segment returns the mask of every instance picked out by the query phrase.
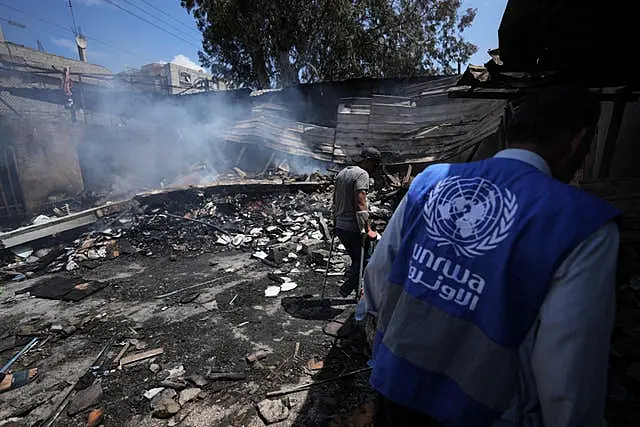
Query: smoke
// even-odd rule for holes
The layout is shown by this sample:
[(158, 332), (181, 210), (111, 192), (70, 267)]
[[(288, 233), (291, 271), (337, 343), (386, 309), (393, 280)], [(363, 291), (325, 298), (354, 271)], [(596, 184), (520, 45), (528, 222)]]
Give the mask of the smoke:
[(246, 107), (239, 107), (222, 96), (206, 95), (175, 97), (158, 97), (123, 91), (100, 93), (93, 109), (86, 111), (87, 129), (78, 147), (86, 188), (98, 192), (108, 191), (117, 196), (129, 196), (137, 192), (172, 185), (187, 185), (202, 184), (215, 181), (218, 172), (227, 166), (238, 146), (224, 142), (224, 134), (233, 124), (247, 114)]
[[(245, 92), (214, 92), (185, 96), (155, 96), (122, 90), (97, 93), (93, 105), (86, 109), (85, 120), (88, 125), (78, 148), (86, 190), (102, 194), (108, 193), (110, 198), (129, 197), (141, 191), (161, 188), (205, 184), (227, 179), (230, 172), (237, 179), (233, 168), (237, 166), (250, 176), (264, 172), (267, 164), (283, 173), (310, 173), (327, 170), (327, 164), (302, 156), (289, 155), (266, 148), (266, 141), (280, 140), (278, 134), (263, 135), (264, 128), (253, 125), (257, 119), (269, 124), (269, 129), (277, 129), (279, 122), (287, 123), (281, 132), (286, 132), (286, 126), (295, 126), (298, 113), (305, 110), (313, 111), (313, 107), (294, 91), (285, 98), (276, 101), (285, 105), (280, 111), (281, 116), (272, 120), (261, 115), (260, 105), (274, 100), (250, 96)], [(228, 134), (233, 133), (242, 135), (241, 140), (228, 141)]]

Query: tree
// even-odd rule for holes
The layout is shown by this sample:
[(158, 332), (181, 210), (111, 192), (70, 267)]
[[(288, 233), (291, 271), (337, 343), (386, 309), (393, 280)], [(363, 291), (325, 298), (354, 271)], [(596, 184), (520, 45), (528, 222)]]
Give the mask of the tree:
[(202, 65), (211, 68), (213, 73), (239, 84), (257, 88), (266, 88), (320, 80), (331, 80), (361, 77), (388, 77), (436, 74), (452, 74), (460, 63), (465, 63), (478, 48), (464, 39), (462, 33), (471, 25), (476, 13), (475, 9), (462, 10), (462, 0), (181, 0), (181, 5), (193, 14), (203, 35), (203, 48), (199, 55)]

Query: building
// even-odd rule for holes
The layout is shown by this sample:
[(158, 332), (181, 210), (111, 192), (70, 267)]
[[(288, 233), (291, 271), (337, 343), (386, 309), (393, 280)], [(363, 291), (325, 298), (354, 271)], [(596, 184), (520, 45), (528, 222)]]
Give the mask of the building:
[(76, 196), (84, 190), (84, 186), (77, 149), (77, 141), (81, 140), (91, 114), (85, 103), (89, 103), (96, 91), (107, 90), (112, 87), (112, 73), (104, 67), (51, 54), (5, 41), (0, 43), (0, 128), (3, 136), (0, 142), (0, 222), (17, 221), (41, 211), (57, 201)]
[(120, 81), (129, 85), (135, 92), (154, 93), (164, 95), (179, 95), (192, 94), (215, 90), (222, 90), (226, 88), (222, 82), (214, 82), (212, 76), (204, 71), (195, 69), (172, 63), (154, 63), (145, 65), (138, 69), (130, 69), (117, 75)]

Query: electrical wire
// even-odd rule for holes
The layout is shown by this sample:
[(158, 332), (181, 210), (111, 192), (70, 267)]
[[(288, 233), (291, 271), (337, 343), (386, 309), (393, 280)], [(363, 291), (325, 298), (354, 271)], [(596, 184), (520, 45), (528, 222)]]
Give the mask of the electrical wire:
[(149, 1), (145, 0), (138, 0), (145, 4), (169, 18), (185, 27), (185, 28), (189, 28), (191, 30), (197, 31), (196, 29), (177, 19), (151, 3)]
[[(194, 34), (189, 34), (184, 30), (180, 28), (176, 25), (170, 22), (147, 9), (138, 5), (137, 3), (133, 3), (132, 0), (123, 0), (123, 1), (151, 17), (161, 24), (166, 26), (180, 34), (188, 38), (194, 37)], [(198, 37), (200, 37), (200, 33), (197, 31)], [(191, 27), (190, 30), (194, 30)]]
[(112, 0), (102, 0), (110, 4), (124, 12), (131, 15), (144, 22), (158, 29), (163, 32), (172, 36), (175, 38), (184, 42), (199, 49), (199, 46), (194, 45), (192, 42), (174, 33), (169, 31), (144, 17), (143, 17), (136, 13), (120, 5)]
[[(75, 35), (73, 30), (64, 26), (48, 20), (23, 10), (9, 5), (1, 1), (0, 2), (0, 6), (4, 7), (48, 25), (56, 28), (66, 33), (70, 33)], [(114, 50), (118, 51), (137, 57), (142, 57), (151, 62), (155, 61), (151, 59), (142, 55), (138, 52), (133, 51), (117, 46), (111, 44), (100, 39), (93, 37), (85, 36), (87, 40), (97, 43)]]

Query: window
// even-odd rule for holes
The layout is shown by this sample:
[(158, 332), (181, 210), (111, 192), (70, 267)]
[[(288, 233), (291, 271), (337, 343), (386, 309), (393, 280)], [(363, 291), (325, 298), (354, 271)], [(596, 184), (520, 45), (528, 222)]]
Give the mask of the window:
[(180, 72), (179, 75), (179, 80), (181, 84), (191, 84), (192, 82), (191, 75), (188, 73), (184, 72)]

